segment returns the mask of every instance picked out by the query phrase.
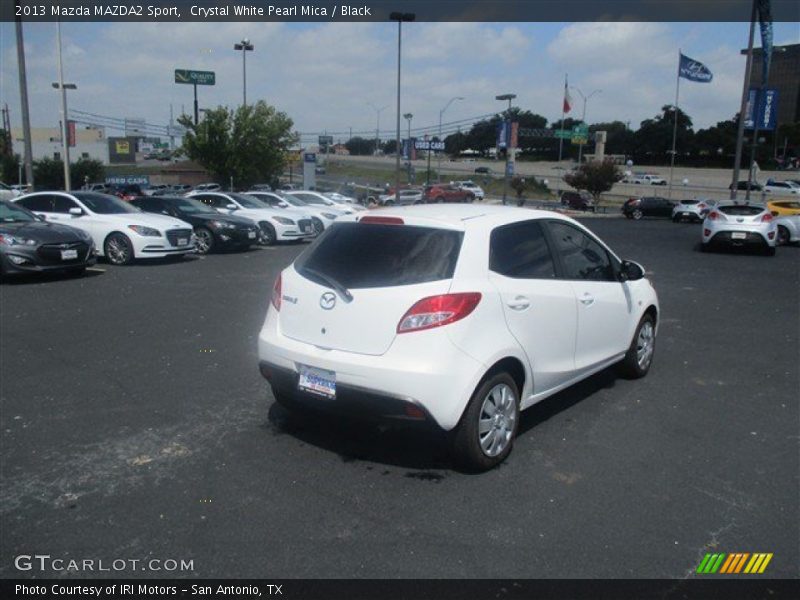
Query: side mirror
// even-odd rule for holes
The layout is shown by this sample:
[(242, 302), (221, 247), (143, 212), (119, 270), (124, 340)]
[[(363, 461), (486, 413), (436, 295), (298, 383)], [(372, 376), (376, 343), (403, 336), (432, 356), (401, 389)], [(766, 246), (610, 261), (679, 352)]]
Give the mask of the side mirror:
[(69, 209), (69, 214), (73, 216), (82, 216), (84, 213), (82, 209), (78, 207), (74, 207)]
[(42, 222), (46, 222), (46, 219), (44, 215), (39, 214), (35, 214), (35, 216), (37, 220)]
[(237, 210), (238, 208), (238, 206), (234, 204), (231, 203), (226, 206), (227, 209), (232, 210)]
[(621, 281), (635, 281), (644, 278), (644, 268), (636, 262), (625, 260), (621, 264), (619, 276)]

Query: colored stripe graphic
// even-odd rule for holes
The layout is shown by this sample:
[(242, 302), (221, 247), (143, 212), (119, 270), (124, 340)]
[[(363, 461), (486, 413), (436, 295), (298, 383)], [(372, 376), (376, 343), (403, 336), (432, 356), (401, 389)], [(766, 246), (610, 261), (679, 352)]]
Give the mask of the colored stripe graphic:
[(733, 553), (729, 554), (721, 553), (707, 553), (697, 568), (695, 573), (702, 574), (762, 574), (773, 557), (773, 553)]

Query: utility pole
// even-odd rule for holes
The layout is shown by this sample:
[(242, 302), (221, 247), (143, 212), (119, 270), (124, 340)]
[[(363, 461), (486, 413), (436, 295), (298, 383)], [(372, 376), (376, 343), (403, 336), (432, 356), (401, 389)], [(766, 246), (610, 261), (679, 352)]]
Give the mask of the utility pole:
[[(444, 141), (442, 138), (442, 122), (444, 113), (454, 101), (459, 100), (464, 100), (464, 97), (452, 97), (447, 103), (439, 112), (439, 141)], [(442, 153), (441, 150), (438, 154), (437, 167), (437, 181), (441, 183), (441, 159)]]
[(253, 51), (254, 47), (248, 38), (244, 38), (241, 42), (234, 44), (234, 50), (238, 51), (242, 51), (243, 63), (243, 106), (247, 106), (246, 97), (246, 55), (248, 51)]
[[(745, 74), (740, 107), (738, 124), (734, 166), (733, 171), (733, 178), (731, 188), (730, 199), (735, 201), (737, 197), (738, 184), (743, 145), (744, 123), (749, 92), (753, 54), (753, 48), (755, 24), (757, 7), (756, 0), (753, 0), (752, 5), (748, 47), (746, 58)], [(753, 107), (754, 120), (757, 119), (758, 108), (757, 105)]]
[(407, 161), (408, 169), (407, 167), (408, 182), (410, 185), (411, 181), (411, 157), (412, 153), (411, 140), (411, 122), (413, 117), (413, 113), (407, 113), (402, 116), (407, 119), (408, 125), (407, 150)]
[(402, 22), (410, 22), (415, 20), (415, 13), (409, 13), (391, 12), (390, 16), (390, 20), (397, 21), (398, 25), (398, 44), (397, 67), (397, 104), (396, 127), (396, 138), (395, 191), (396, 201), (399, 201), (400, 173), (400, 159), (401, 151), (400, 146), (401, 102), (401, 54)]
[(505, 205), (507, 201), (507, 190), (509, 182), (510, 167), (514, 162), (514, 150), (511, 146), (511, 140), (510, 129), (511, 125), (510, 121), (511, 115), (511, 103), (514, 98), (516, 98), (516, 94), (502, 94), (504, 95), (499, 95), (494, 99), (502, 101), (507, 100), (508, 102), (507, 120), (503, 120), (507, 122), (509, 130), (507, 132), (508, 140), (506, 144), (506, 161), (504, 178), (503, 197), (503, 205)]
[(62, 119), (62, 140), (65, 187), (66, 192), (71, 190), (70, 175), (70, 162), (69, 151), (68, 128), (67, 120), (68, 120), (66, 89), (76, 89), (76, 84), (65, 84), (63, 76), (62, 42), (61, 40), (61, 26), (60, 19), (57, 23), (58, 66), (59, 74), (59, 82), (52, 85), (61, 91)]
[(19, 78), (20, 95), (24, 145), (24, 162), (26, 179), (26, 183), (30, 185), (32, 190), (34, 184), (32, 162), (32, 143), (29, 110), (26, 69), (24, 49), (23, 31), (21, 19), (18, 16), (15, 20), (17, 51)]

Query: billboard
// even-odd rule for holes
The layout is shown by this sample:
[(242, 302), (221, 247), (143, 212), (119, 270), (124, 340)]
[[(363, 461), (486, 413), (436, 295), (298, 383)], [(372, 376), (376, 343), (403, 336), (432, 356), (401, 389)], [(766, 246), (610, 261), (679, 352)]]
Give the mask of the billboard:
[[(758, 103), (757, 120), (758, 129), (764, 131), (770, 131), (775, 129), (776, 125), (778, 106), (778, 90), (773, 88), (766, 88), (762, 90), (750, 88), (745, 113), (745, 120), (744, 125), (746, 129), (754, 129), (756, 123), (754, 120), (754, 108)], [(758, 96), (758, 102), (755, 101)]]
[(109, 153), (109, 162), (112, 164), (127, 163), (135, 163), (136, 141), (136, 137), (108, 137)]

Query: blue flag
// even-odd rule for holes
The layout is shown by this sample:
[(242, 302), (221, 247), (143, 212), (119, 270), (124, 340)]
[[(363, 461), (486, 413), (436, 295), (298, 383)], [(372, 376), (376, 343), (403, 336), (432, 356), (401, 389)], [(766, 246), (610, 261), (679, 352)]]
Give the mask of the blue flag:
[(686, 56), (681, 53), (680, 55), (679, 76), (687, 79), (691, 81), (708, 83), (712, 81), (713, 76), (709, 69), (703, 64)]
[(768, 78), (773, 48), (773, 33), (770, 0), (758, 0), (757, 7), (760, 29), (762, 44), (763, 63), (762, 74), (762, 85), (766, 85)]

